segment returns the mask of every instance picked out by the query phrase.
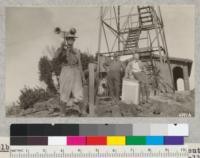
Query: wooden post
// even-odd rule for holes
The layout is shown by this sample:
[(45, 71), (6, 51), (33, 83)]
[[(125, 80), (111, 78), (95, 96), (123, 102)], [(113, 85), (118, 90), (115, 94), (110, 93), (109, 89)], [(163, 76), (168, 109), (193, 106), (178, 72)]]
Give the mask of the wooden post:
[(118, 14), (117, 25), (118, 39), (118, 51), (120, 51), (120, 6), (118, 6)]
[(183, 74), (184, 86), (184, 90), (190, 90), (189, 81), (188, 69), (187, 65), (184, 65), (183, 68)]
[(153, 15), (152, 19), (153, 17), (153, 24), (155, 27), (155, 31), (157, 43), (158, 50), (160, 58), (160, 63), (164, 63), (163, 60), (161, 49), (161, 47), (159, 35), (159, 31), (158, 18), (156, 13), (154, 9), (152, 7), (151, 9), (151, 14)]
[(89, 116), (94, 116), (95, 114), (95, 104), (94, 106), (95, 102), (95, 69), (96, 65), (92, 63), (90, 63), (89, 66)]
[(102, 28), (103, 22), (102, 24), (103, 18), (103, 7), (101, 7), (100, 10), (100, 16), (99, 25), (99, 29), (98, 42), (98, 53), (100, 53), (101, 49), (101, 40), (102, 32)]
[(163, 23), (161, 11), (160, 7), (158, 5), (158, 14), (160, 18), (161, 23), (160, 34), (161, 38), (164, 48), (165, 52), (163, 53), (166, 53), (167, 63), (169, 68), (171, 80), (171, 83), (173, 87), (173, 92), (175, 92), (174, 78), (173, 75), (171, 66), (169, 58), (168, 50), (166, 40), (164, 28)]

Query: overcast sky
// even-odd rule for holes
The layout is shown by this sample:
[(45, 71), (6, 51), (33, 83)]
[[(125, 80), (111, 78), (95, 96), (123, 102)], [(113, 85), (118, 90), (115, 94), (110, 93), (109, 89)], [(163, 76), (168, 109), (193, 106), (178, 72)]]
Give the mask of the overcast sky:
[[(26, 86), (33, 87), (41, 84), (38, 79), (39, 78), (38, 71), (38, 62), (41, 56), (45, 55), (49, 55), (46, 50), (46, 46), (51, 46), (58, 47), (62, 39), (57, 35), (53, 31), (56, 26), (58, 26), (65, 30), (74, 27), (77, 29), (77, 34), (78, 38), (75, 43), (75, 46), (83, 51), (88, 51), (93, 54), (97, 51), (99, 19), (99, 7), (50, 7), (46, 8), (26, 7), (13, 7), (6, 9), (6, 104), (9, 104), (17, 100), (20, 93), (19, 90)], [(168, 6), (162, 6), (161, 9), (164, 22), (167, 42), (170, 56), (194, 59), (194, 10), (193, 6), (175, 6), (172, 5)], [(193, 64), (192, 73), (190, 79), (190, 84), (191, 88), (194, 88), (194, 66)], [(123, 8), (124, 10), (128, 10), (128, 8)]]

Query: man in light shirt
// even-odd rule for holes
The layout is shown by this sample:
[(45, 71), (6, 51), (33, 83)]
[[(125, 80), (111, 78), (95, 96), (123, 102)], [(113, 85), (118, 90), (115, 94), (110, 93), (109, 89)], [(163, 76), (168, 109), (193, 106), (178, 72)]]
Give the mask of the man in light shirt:
[(134, 79), (138, 81), (140, 85), (140, 94), (142, 98), (142, 104), (145, 104), (143, 103), (148, 102), (149, 96), (149, 92), (148, 81), (147, 77), (145, 73), (145, 68), (144, 64), (140, 61), (139, 56), (139, 54), (133, 54), (133, 60), (131, 60), (128, 64), (126, 68), (125, 77), (126, 78), (130, 79)]

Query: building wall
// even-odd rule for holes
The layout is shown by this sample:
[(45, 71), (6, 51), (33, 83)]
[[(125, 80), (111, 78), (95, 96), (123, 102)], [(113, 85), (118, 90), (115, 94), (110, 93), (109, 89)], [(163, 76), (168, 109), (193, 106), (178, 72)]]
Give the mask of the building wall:
[[(188, 67), (187, 63), (182, 62), (178, 62), (174, 61), (173, 63), (172, 61), (170, 65), (172, 74), (172, 79), (171, 77), (168, 64), (161, 64), (160, 62), (156, 62), (157, 66), (160, 68), (161, 72), (160, 74), (162, 78), (163, 78), (165, 82), (169, 84), (171, 87), (172, 88), (174, 83), (175, 90), (178, 90), (177, 87), (178, 89), (177, 85), (177, 81), (179, 78), (183, 79), (184, 83), (184, 90), (190, 90), (189, 81), (189, 76)], [(173, 79), (173, 83), (172, 81)]]
[[(161, 83), (160, 86), (163, 91), (172, 92), (174, 86), (175, 90), (178, 90), (177, 84), (177, 80), (180, 78), (183, 79), (184, 83), (184, 90), (190, 90), (189, 81), (189, 73), (188, 66), (187, 62), (181, 61), (181, 62), (177, 60), (178, 61), (172, 60), (174, 61), (170, 61), (170, 67), (169, 69), (169, 65), (166, 63), (160, 63), (160, 61), (158, 60), (154, 60), (154, 63), (156, 66), (160, 71), (159, 76), (160, 74), (160, 78), (159, 82), (163, 83), (163, 86)], [(170, 69), (171, 67), (171, 72), (170, 74)], [(165, 87), (164, 85), (165, 83)]]

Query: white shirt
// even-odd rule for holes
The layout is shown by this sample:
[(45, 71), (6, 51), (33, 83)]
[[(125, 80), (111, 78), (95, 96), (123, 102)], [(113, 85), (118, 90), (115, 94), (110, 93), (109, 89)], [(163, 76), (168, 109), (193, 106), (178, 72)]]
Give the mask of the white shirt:
[(131, 68), (131, 71), (134, 72), (141, 72), (142, 70), (141, 69), (138, 61), (133, 60), (133, 62), (132, 60), (130, 64)]

